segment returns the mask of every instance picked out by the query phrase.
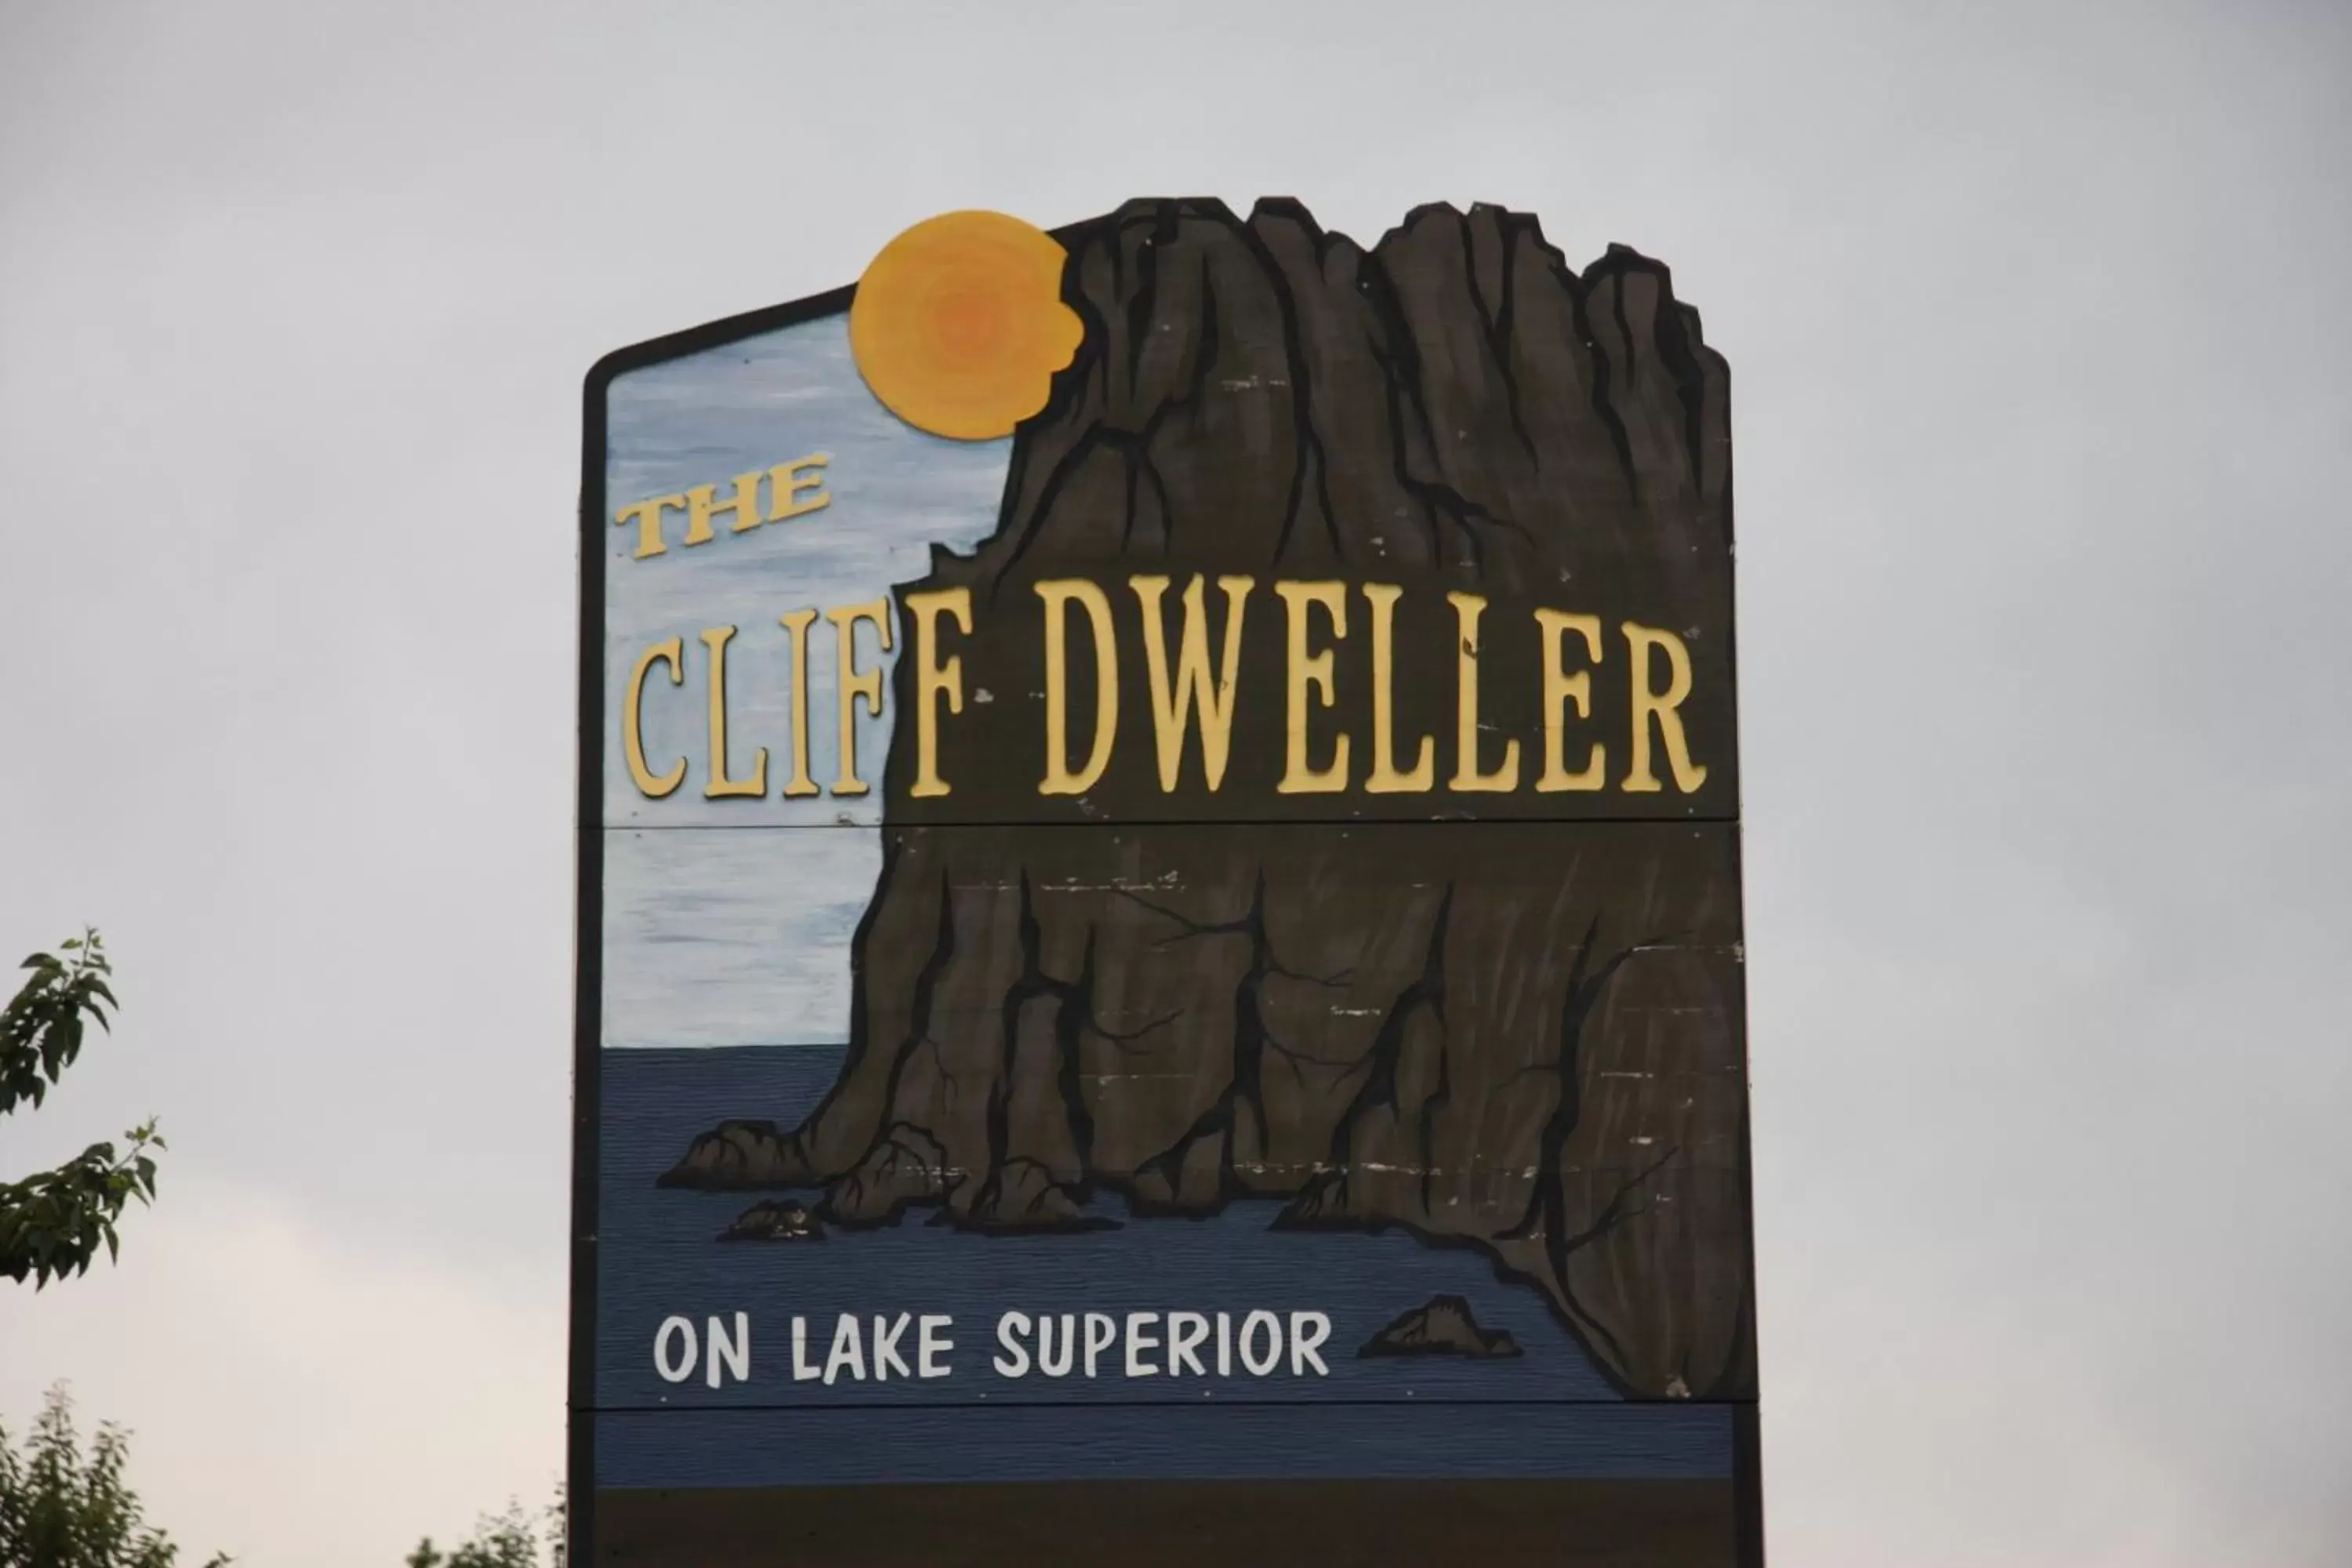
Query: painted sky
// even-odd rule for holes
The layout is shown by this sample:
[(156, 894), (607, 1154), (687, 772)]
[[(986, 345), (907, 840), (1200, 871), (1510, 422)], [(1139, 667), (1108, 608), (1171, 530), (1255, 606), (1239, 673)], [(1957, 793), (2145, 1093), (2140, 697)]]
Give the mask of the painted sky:
[(607, 835), (604, 1045), (619, 1047), (845, 1043), (849, 1037), (851, 939), (874, 893), (882, 863), (879, 828), (812, 828), (744, 833), (723, 829), (612, 831)]
[[(867, 604), (927, 574), (932, 545), (967, 552), (994, 530), (1012, 442), (943, 440), (902, 423), (867, 391), (850, 356), (845, 313), (807, 322), (619, 375), (608, 397), (607, 510), (711, 483), (725, 500), (734, 476), (822, 453), (826, 506), (740, 533), (725, 515), (707, 545), (683, 545), (684, 517), (669, 510), (663, 553), (638, 560), (639, 531), (635, 522), (607, 531), (607, 696), (616, 716), (637, 658), (649, 644), (677, 637), (687, 653), (684, 685), (649, 680), (642, 711), (646, 754), (657, 770), (682, 755), (693, 762), (677, 793), (650, 801), (635, 786), (618, 745), (608, 746), (604, 816), (610, 826), (764, 826), (880, 822), (881, 779), (894, 704), (877, 721), (856, 710), (856, 769), (869, 794), (784, 798), (793, 676), (781, 613)], [(707, 799), (707, 627), (736, 626), (727, 644), (730, 769), (743, 776), (759, 745), (771, 752), (767, 800)], [(838, 775), (836, 628), (820, 616), (809, 630), (810, 776), (826, 785)], [(872, 626), (856, 626), (857, 669), (890, 670), (903, 644), (884, 650)]]
[(256, 1568), (377, 1568), (514, 1494), (545, 1496), (562, 1466), (579, 385), (611, 348), (843, 284), (908, 223), (971, 205), (1058, 226), (1142, 194), (1293, 195), (1363, 240), (1436, 197), (1531, 209), (1577, 261), (1619, 240), (1666, 259), (1735, 370), (1743, 767), (1768, 1522), (1774, 1561), (1836, 1568), (2335, 1568), (2352, 1532), (2352, 1249), (2339, 1211), (2352, 1183), (2352, 829), (2341, 595), (2350, 582), (2352, 12), (2317, 0), (1745, 5), (1260, 4), (872, 7), (127, 1), (0, 6), (0, 460), (12, 522), (0, 560), (0, 936), (26, 952), (96, 921), (118, 953), (126, 1014), (39, 1114), (0, 1122), (0, 1178), (160, 1112), (172, 1141), (159, 1205), (128, 1223), (121, 1267), (45, 1292), (0, 1291), (0, 1415), (20, 1426), (53, 1379), (137, 1432), (132, 1466), (159, 1522)]
[[(888, 649), (870, 624), (856, 626), (857, 668), (885, 674), (883, 713), (856, 710), (856, 770), (869, 794), (835, 795), (839, 762), (836, 629), (821, 616), (808, 628), (809, 773), (825, 793), (785, 798), (796, 679), (781, 613), (867, 604), (927, 574), (933, 547), (968, 552), (995, 528), (1012, 442), (942, 440), (899, 421), (867, 391), (850, 355), (845, 312), (805, 322), (616, 376), (607, 399), (607, 511), (708, 483), (730, 495), (732, 477), (822, 453), (824, 507), (739, 532), (724, 513), (709, 543), (685, 546), (683, 515), (668, 511), (662, 553), (643, 558), (635, 521), (606, 532), (607, 857), (604, 1041), (608, 1046), (729, 1046), (846, 1041), (851, 936), (880, 875), (881, 783), (897, 706), (887, 678), (906, 643), (896, 621)], [(688, 773), (675, 793), (651, 800), (634, 784), (616, 736), (633, 668), (646, 647), (676, 637), (685, 653), (682, 684), (649, 679), (641, 705), (644, 748), (655, 771), (688, 758)], [(708, 627), (736, 627), (726, 646), (730, 769), (747, 777), (759, 747), (769, 752), (765, 797), (709, 799)], [(731, 830), (778, 826), (805, 830), (785, 834)]]

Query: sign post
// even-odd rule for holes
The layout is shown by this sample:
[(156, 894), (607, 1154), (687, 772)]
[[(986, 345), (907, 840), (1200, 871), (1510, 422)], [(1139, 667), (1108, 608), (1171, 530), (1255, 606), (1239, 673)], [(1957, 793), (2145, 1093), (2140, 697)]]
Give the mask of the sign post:
[(1760, 1564), (1734, 668), (1727, 373), (1661, 265), (1620, 247), (1577, 271), (1524, 214), (1424, 206), (1370, 248), (1320, 228), (1297, 204), (1151, 199), (1049, 235), (995, 213), (950, 213), (891, 241), (855, 287), (620, 352), (589, 376), (583, 484), (579, 983), (571, 1486), (579, 1563)]

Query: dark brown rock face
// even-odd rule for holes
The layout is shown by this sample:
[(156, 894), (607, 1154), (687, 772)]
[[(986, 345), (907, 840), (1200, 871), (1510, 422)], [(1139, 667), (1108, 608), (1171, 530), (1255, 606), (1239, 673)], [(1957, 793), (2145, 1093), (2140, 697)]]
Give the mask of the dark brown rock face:
[[(1434, 1243), (1473, 1246), (1535, 1289), (1630, 1395), (1749, 1397), (1754, 1384), (1732, 703), (1727, 374), (1659, 266), (1621, 249), (1580, 276), (1517, 215), (1424, 208), (1369, 253), (1280, 203), (1241, 221), (1210, 202), (1134, 204), (1074, 237), (1065, 293), (1088, 320), (1088, 340), (1044, 412), (1018, 432), (1000, 530), (969, 559), (939, 552), (920, 589), (971, 588), (975, 631), (957, 647), (971, 701), (939, 732), (947, 796), (915, 797), (913, 661), (900, 660), (881, 879), (856, 939), (852, 1045), (839, 1081), (800, 1127), (734, 1121), (699, 1138), (664, 1181), (700, 1188), (821, 1190), (823, 1216), (846, 1228), (892, 1223), (915, 1207), (975, 1229), (1078, 1229), (1105, 1223), (1097, 1196), (1115, 1192), (1138, 1214), (1206, 1214), (1242, 1198), (1279, 1199), (1280, 1226), (1409, 1229)], [(1484, 766), (1517, 740), (1530, 779), (1544, 750), (1535, 605), (1675, 629), (1695, 670), (1684, 714), (1705, 782), (1687, 792), (1285, 795), (1281, 606), (1255, 604), (1244, 619), (1229, 771), (1213, 793), (1190, 749), (1181, 790), (1162, 786), (1140, 658), (1122, 661), (1115, 760), (1084, 795), (1038, 795), (1044, 730), (1037, 581), (1077, 576), (1121, 585), (1130, 573), (1228, 574), (1402, 584), (1396, 647), (1434, 662), (1430, 679), (1395, 679), (1397, 734), (1453, 744), (1456, 636), (1447, 590), (1486, 597)], [(1631, 709), (1621, 643), (1597, 665), (1588, 721), (1622, 773)], [(1367, 689), (1361, 637), (1337, 644), (1340, 694)], [(1072, 712), (1095, 711), (1075, 662)]]
[(1482, 1329), (1476, 1322), (1469, 1303), (1460, 1296), (1440, 1295), (1421, 1307), (1411, 1310), (1387, 1324), (1360, 1349), (1358, 1355), (1364, 1358), (1450, 1354), (1473, 1359), (1509, 1359), (1523, 1353), (1508, 1331)]
[[(921, 588), (971, 588), (979, 632), (962, 649), (967, 687), (988, 693), (940, 732), (947, 796), (914, 798), (912, 747), (895, 747), (887, 777), (892, 819), (908, 822), (1201, 820), (1204, 814), (1272, 820), (1465, 816), (1465, 799), (1445, 795), (1283, 795), (1285, 619), (1270, 578), (1396, 584), (1396, 752), (1428, 733), (1449, 768), (1454, 714), (1453, 589), (1484, 596), (1482, 744), (1488, 765), (1515, 740), (1530, 780), (1542, 752), (1540, 659), (1532, 605), (1599, 614), (1607, 625), (1587, 720), (1622, 777), (1632, 714), (1624, 619), (1675, 631), (1688, 641), (1694, 680), (1683, 711), (1706, 781), (1693, 793), (1542, 795), (1527, 788), (1476, 798), (1478, 816), (1728, 818), (1738, 814), (1732, 691), (1728, 374), (1661, 266), (1620, 247), (1579, 276), (1522, 214), (1423, 207), (1370, 252), (1318, 228), (1295, 203), (1264, 203), (1245, 224), (1213, 202), (1135, 203), (1075, 237), (1066, 291), (1089, 330), (1047, 408), (1018, 431), (1000, 530), (969, 559), (939, 552)], [(1109, 770), (1083, 797), (1041, 797), (1035, 788), (1046, 735), (1039, 670), (1041, 578), (1089, 577), (1108, 586), (1125, 641), (1139, 610), (1123, 582), (1137, 572), (1170, 574), (1171, 603), (1191, 575), (1251, 574), (1259, 583), (1245, 609), (1231, 765), (1220, 789), (1205, 796), (1195, 752), (1176, 793), (1163, 791), (1156, 767), (1147, 673), (1131, 640), (1118, 668), (1118, 740)], [(1365, 603), (1350, 590), (1351, 636), (1336, 642), (1337, 723), (1354, 730), (1359, 780), (1367, 768), (1364, 702), (1373, 682)], [(1090, 661), (1073, 656), (1071, 710), (1083, 732), (1093, 712)], [(910, 715), (919, 700), (911, 661), (899, 663), (898, 712)], [(1212, 647), (1222, 647), (1224, 603), (1211, 586)]]
[(785, 1199), (761, 1201), (737, 1217), (717, 1239), (731, 1242), (812, 1241), (824, 1239), (823, 1222), (814, 1211), (796, 1200)]

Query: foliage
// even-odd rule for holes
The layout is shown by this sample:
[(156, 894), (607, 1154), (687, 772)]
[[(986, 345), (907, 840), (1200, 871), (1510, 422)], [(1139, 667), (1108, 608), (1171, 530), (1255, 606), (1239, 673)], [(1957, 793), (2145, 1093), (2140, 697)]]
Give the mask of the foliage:
[[(102, 1244), (110, 1258), (119, 1255), (118, 1220), (130, 1201), (150, 1202), (155, 1194), (155, 1164), (149, 1152), (164, 1148), (152, 1120), (126, 1134), (130, 1145), (120, 1152), (113, 1142), (95, 1143), (61, 1166), (14, 1183), (0, 1183), (0, 1274), (20, 1282), (30, 1274), (37, 1289), (51, 1279), (84, 1272)], [(108, 982), (111, 970), (97, 931), (63, 942), (59, 953), (36, 952), (23, 963), (29, 976), (0, 1015), (0, 1116), (27, 1102), (36, 1109), (81, 1052), (88, 1023), (110, 1029), (109, 1008), (119, 1006)]]
[(0, 1017), (0, 1114), (5, 1114), (27, 1099), (37, 1109), (47, 1090), (78, 1057), (84, 1039), (85, 1015), (104, 1029), (110, 1026), (105, 1009), (117, 1004), (106, 980), (111, 971), (96, 931), (87, 930), (83, 936), (62, 943), (64, 957), (44, 952), (35, 953), (20, 966), (32, 973)]
[[(85, 1452), (73, 1421), (68, 1395), (61, 1385), (52, 1389), (20, 1453), (0, 1425), (0, 1568), (176, 1568), (180, 1548), (160, 1531), (144, 1523), (141, 1502), (125, 1482), (129, 1435), (111, 1424), (101, 1425)], [(216, 1553), (205, 1568), (225, 1568), (231, 1559)]]
[[(510, 1500), (504, 1513), (480, 1517), (473, 1538), (446, 1554), (436, 1547), (428, 1536), (404, 1560), (407, 1568), (540, 1568), (540, 1535), (520, 1503)], [(547, 1552), (547, 1568), (564, 1568), (566, 1511), (562, 1495), (545, 1511), (542, 1523)]]

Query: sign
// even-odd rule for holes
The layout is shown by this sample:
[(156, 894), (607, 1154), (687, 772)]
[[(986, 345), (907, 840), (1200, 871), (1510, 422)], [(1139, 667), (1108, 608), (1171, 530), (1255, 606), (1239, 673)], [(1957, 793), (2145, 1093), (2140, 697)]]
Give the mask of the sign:
[(892, 240), (855, 287), (620, 352), (588, 378), (584, 491), (572, 1495), (581, 1563), (1760, 1563), (1738, 843), (1727, 372), (1660, 264), (1621, 247), (1577, 271), (1524, 214), (1424, 206), (1368, 249), (1280, 200), (1240, 218), (1213, 200), (1146, 200), (1050, 235), (998, 214), (950, 213)]

